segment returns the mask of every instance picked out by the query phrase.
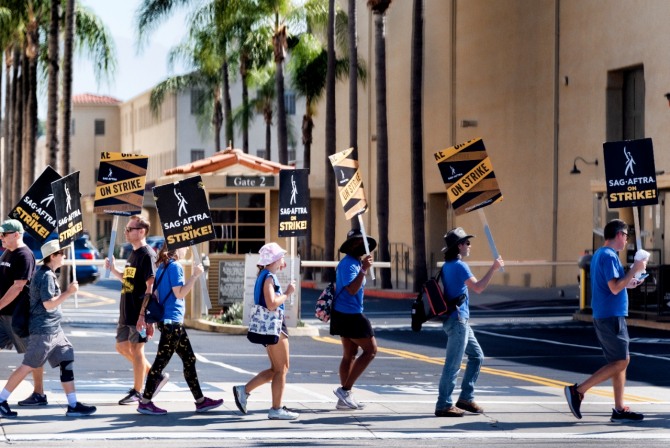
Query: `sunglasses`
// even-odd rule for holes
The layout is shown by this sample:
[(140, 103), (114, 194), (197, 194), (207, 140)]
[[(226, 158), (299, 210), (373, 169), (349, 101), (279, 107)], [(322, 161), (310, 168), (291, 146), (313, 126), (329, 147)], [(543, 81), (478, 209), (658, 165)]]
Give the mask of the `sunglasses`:
[(139, 230), (144, 228), (141, 227), (125, 227), (125, 232), (131, 232), (133, 230)]
[(17, 233), (16, 231), (13, 231), (9, 232), (0, 232), (0, 234), (3, 238), (4, 237), (11, 234)]
[(56, 255), (63, 256), (65, 255), (64, 251), (60, 250), (60, 251), (55, 252), (51, 255), (58, 256)]

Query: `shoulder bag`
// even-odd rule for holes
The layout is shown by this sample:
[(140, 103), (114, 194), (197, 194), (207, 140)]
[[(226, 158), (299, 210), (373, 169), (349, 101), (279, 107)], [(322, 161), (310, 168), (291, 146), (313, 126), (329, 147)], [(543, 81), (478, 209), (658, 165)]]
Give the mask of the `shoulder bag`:
[[(254, 304), (250, 311), (250, 318), (247, 339), (253, 343), (267, 345), (273, 345), (278, 343), (280, 336), (284, 315), (284, 310), (280, 308), (273, 310), (269, 310), (266, 306), (265, 298), (261, 287), (261, 294), (259, 300), (259, 304)], [(263, 284), (270, 273), (266, 273), (262, 281)]]

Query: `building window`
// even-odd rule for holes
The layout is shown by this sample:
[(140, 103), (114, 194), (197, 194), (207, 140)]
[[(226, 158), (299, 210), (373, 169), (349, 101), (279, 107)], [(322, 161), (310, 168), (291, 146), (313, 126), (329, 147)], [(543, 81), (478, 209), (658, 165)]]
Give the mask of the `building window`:
[(266, 153), (265, 149), (258, 149), (256, 152), (257, 157), (265, 159), (266, 157)]
[(191, 162), (193, 162), (204, 159), (205, 157), (205, 150), (203, 149), (192, 149), (191, 152)]
[(285, 106), (286, 114), (289, 115), (295, 115), (296, 111), (296, 96), (294, 92), (289, 90), (290, 91), (286, 91), (284, 96), (285, 98)]
[(94, 123), (95, 131), (95, 135), (98, 136), (104, 136), (105, 134), (105, 120), (97, 119), (96, 119)]
[(201, 114), (204, 109), (205, 95), (205, 91), (201, 89), (191, 89), (191, 115), (197, 115)]
[(231, 193), (213, 193), (209, 195), (209, 205), (214, 226), (222, 229), (220, 237), (209, 242), (209, 253), (225, 253), (231, 255), (241, 255), (249, 253), (256, 253), (265, 244), (266, 236), (266, 217), (269, 213), (267, 196), (266, 192), (235, 192)]

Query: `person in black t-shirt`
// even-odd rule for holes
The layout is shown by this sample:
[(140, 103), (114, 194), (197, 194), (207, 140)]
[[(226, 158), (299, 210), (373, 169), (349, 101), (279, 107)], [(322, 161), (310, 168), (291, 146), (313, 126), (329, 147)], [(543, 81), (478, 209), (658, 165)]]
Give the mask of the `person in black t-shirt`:
[[(134, 384), (125, 397), (120, 400), (118, 404), (131, 404), (139, 401), (141, 397), (140, 392), (151, 366), (145, 355), (144, 344), (153, 336), (154, 330), (153, 326), (147, 326), (144, 322), (144, 316), (140, 316), (140, 311), (145, 295), (151, 294), (154, 280), (154, 268), (157, 257), (155, 251), (146, 244), (146, 238), (150, 225), (146, 219), (138, 215), (134, 215), (130, 218), (125, 230), (126, 241), (132, 245), (133, 250), (127, 260), (125, 267), (122, 272), (115, 268), (115, 259), (105, 259), (105, 267), (111, 271), (122, 283), (119, 320), (117, 328), (116, 343), (116, 350), (133, 364)], [(165, 373), (157, 382), (155, 396), (169, 378), (169, 374)], [(146, 330), (145, 335), (140, 332)]]
[[(12, 328), (12, 316), (17, 303), (23, 300), (29, 301), (29, 283), (35, 269), (35, 259), (32, 252), (23, 241), (24, 228), (20, 221), (13, 219), (8, 219), (0, 227), (0, 239), (5, 250), (0, 257), (0, 349), (10, 349), (14, 347), (19, 354), (25, 353), (27, 345), (27, 338), (22, 338), (17, 335)], [(28, 398), (19, 402), (19, 406), (38, 406), (47, 404), (47, 398), (44, 392), (43, 375), (43, 368), (33, 370), (34, 391)]]

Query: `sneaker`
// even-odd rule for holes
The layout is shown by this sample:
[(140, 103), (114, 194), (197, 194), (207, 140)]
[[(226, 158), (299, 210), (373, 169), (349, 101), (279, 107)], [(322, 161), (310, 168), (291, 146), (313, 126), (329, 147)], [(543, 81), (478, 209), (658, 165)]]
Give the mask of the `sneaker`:
[(571, 386), (565, 386), (564, 391), (567, 403), (572, 413), (577, 419), (581, 419), (582, 417), (580, 410), (581, 403), (583, 399), (584, 395), (577, 391), (577, 383)]
[(132, 388), (130, 388), (126, 396), (119, 401), (119, 405), (132, 404), (136, 402), (140, 401), (141, 397), (139, 393), (139, 392)]
[(480, 406), (473, 400), (469, 401), (465, 400), (458, 400), (455, 406), (460, 409), (473, 413), (480, 414), (484, 413), (484, 409)]
[(83, 417), (88, 416), (96, 412), (97, 408), (94, 406), (87, 405), (80, 402), (77, 402), (74, 408), (68, 405), (66, 413), (66, 417)]
[(629, 407), (624, 407), (621, 411), (617, 411), (617, 410), (613, 408), (612, 413), (610, 420), (612, 422), (617, 423), (638, 422), (644, 420), (644, 415), (640, 413), (632, 412)]
[(29, 397), (24, 400), (18, 402), (18, 406), (43, 406), (48, 404), (46, 394), (41, 395), (35, 392), (33, 392)]
[(233, 386), (233, 391), (235, 402), (237, 407), (243, 414), (247, 414), (247, 399), (249, 395), (247, 393), (244, 385)]
[(18, 416), (17, 412), (11, 410), (9, 406), (7, 401), (6, 400), (2, 402), (0, 402), (0, 414), (5, 418), (14, 418)]
[(152, 398), (155, 398), (161, 390), (169, 380), (170, 376), (169, 373), (163, 373), (162, 375), (157, 381), (156, 387), (154, 392)]
[[(343, 400), (339, 399), (336, 405), (336, 409), (341, 410), (354, 410), (346, 404)], [(365, 404), (354, 400), (354, 401), (357, 406), (356, 410), (362, 410), (365, 408)]]
[(299, 414), (295, 412), (290, 411), (285, 407), (277, 409), (271, 408), (268, 414), (268, 419), (275, 420), (294, 420), (298, 418)]
[(465, 411), (456, 407), (452, 405), (448, 408), (440, 409), (435, 410), (435, 416), (440, 417), (463, 417)]
[(224, 401), (223, 399), (214, 400), (204, 396), (204, 400), (200, 403), (195, 404), (197, 413), (203, 413), (216, 408), (222, 405)]
[(150, 401), (145, 404), (140, 401), (138, 405), (137, 411), (142, 414), (149, 415), (166, 415), (167, 411), (158, 407), (154, 405), (154, 403)]
[(343, 404), (347, 406), (351, 409), (358, 409), (358, 406), (353, 398), (351, 390), (346, 391), (341, 387), (339, 387), (333, 391), (333, 392)]

